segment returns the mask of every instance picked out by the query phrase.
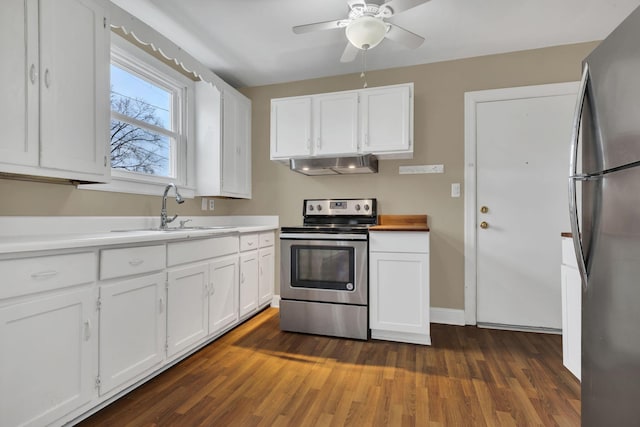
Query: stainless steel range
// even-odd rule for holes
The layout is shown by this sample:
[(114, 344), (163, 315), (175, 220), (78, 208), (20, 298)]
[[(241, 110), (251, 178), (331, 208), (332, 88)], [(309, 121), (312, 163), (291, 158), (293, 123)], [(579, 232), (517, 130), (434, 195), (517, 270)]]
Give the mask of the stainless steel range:
[(377, 223), (376, 199), (315, 199), (303, 201), (303, 227), (281, 227), (280, 328), (287, 331), (336, 336), (367, 340), (369, 335), (368, 320), (368, 227)]

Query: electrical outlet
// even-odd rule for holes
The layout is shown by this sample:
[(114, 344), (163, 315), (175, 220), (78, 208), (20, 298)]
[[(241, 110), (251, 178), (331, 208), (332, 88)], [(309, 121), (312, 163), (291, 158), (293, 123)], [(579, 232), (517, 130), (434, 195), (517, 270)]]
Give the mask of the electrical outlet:
[(201, 210), (204, 211), (208, 210), (208, 204), (207, 199), (203, 197), (201, 200)]
[(209, 199), (208, 202), (208, 206), (210, 211), (213, 211), (215, 207), (215, 199)]

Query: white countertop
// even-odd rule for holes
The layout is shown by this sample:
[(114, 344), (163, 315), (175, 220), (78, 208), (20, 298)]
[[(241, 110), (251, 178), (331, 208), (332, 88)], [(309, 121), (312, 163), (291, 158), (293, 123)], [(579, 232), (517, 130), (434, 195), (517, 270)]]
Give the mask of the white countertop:
[[(138, 243), (147, 243), (210, 237), (233, 233), (244, 233), (274, 230), (278, 228), (278, 216), (229, 216), (227, 217), (185, 217), (180, 219), (192, 219), (186, 226), (218, 227), (222, 226), (225, 228), (172, 230), (173, 231), (147, 230), (158, 226), (158, 219), (147, 217), (0, 217), (0, 255), (25, 252), (81, 248)], [(131, 231), (110, 231), (112, 230), (133, 230)]]

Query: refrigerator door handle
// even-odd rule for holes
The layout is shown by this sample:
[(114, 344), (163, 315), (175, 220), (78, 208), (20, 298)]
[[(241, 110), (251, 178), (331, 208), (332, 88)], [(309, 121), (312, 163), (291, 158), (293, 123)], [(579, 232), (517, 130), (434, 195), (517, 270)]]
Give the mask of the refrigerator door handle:
[(586, 262), (584, 255), (584, 250), (582, 242), (578, 215), (577, 196), (576, 188), (578, 180), (584, 180), (586, 176), (577, 174), (577, 160), (578, 154), (579, 134), (589, 76), (589, 72), (588, 63), (584, 63), (582, 75), (578, 95), (572, 129), (572, 138), (570, 151), (569, 174), (569, 208), (570, 222), (575, 254), (576, 254), (578, 268), (582, 279), (583, 287), (586, 288), (587, 282)]

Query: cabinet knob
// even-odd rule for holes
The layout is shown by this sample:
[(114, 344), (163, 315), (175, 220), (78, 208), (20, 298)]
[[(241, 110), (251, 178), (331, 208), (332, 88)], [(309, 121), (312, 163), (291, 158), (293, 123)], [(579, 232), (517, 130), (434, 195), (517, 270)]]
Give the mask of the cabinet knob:
[(480, 212), (482, 213), (486, 213), (490, 210), (489, 209), (487, 206), (483, 206), (480, 208)]
[(489, 225), (486, 221), (482, 221), (480, 224), (480, 226), (482, 229), (486, 229), (490, 226)]

